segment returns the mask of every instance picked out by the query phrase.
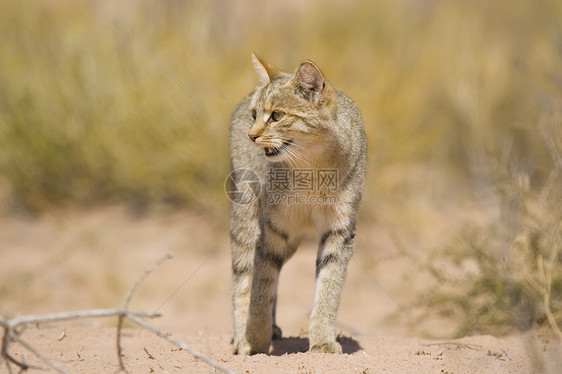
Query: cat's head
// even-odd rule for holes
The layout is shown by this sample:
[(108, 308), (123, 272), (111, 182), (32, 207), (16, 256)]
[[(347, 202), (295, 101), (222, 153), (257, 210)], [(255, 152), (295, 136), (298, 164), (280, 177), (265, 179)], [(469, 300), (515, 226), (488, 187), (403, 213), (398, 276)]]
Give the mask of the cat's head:
[(318, 144), (326, 139), (329, 127), (333, 125), (335, 114), (335, 91), (315, 64), (310, 61), (306, 61), (301, 64), (293, 75), (281, 71), (274, 66), (263, 61), (253, 54), (252, 59), (260, 80), (260, 84), (255, 90), (251, 99), (248, 116), (249, 120), (252, 124), (248, 134), (249, 138), (258, 146), (263, 148), (265, 156), (272, 162), (285, 161), (295, 165), (308, 164), (307, 160), (314, 158), (314, 152), (319, 150)]

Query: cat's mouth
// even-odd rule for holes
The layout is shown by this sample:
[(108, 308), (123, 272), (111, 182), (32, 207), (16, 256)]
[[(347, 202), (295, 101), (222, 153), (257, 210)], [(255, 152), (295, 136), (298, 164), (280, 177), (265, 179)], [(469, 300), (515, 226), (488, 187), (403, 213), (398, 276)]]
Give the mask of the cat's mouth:
[(284, 141), (282, 145), (281, 146), (276, 148), (266, 147), (264, 148), (265, 154), (268, 157), (273, 157), (278, 155), (286, 148), (292, 143), (292, 140), (288, 140), (290, 141)]

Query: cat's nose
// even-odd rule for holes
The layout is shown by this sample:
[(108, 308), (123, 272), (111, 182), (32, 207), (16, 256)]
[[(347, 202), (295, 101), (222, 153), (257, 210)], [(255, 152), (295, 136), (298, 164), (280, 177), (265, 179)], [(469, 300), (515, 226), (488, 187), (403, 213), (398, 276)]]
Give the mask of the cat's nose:
[(250, 140), (254, 142), (258, 139), (256, 138), (260, 138), (259, 137), (258, 135), (252, 134), (250, 132), (249, 136)]

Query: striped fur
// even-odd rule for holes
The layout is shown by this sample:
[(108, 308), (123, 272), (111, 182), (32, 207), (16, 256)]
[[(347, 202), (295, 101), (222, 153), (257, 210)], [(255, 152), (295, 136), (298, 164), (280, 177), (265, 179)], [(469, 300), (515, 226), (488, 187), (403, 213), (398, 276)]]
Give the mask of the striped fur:
[[(232, 113), (230, 134), (231, 166), (233, 170), (250, 169), (258, 175), (262, 185), (261, 194), (257, 200), (248, 204), (231, 203), (232, 294), (234, 327), (233, 352), (240, 354), (268, 353), (272, 338), (281, 338), (281, 330), (275, 325), (275, 311), (279, 273), (283, 265), (295, 252), (304, 235), (311, 232), (317, 235), (319, 242), (318, 257), (316, 263), (316, 289), (309, 327), (310, 350), (316, 352), (340, 353), (342, 348), (336, 341), (335, 327), (337, 311), (348, 264), (354, 249), (355, 223), (365, 179), (366, 165), (366, 138), (361, 117), (357, 108), (347, 96), (335, 90), (313, 63), (305, 60), (292, 76), (253, 56), (254, 65), (260, 79), (258, 87), (238, 104)], [(320, 186), (303, 191), (292, 188), (281, 191), (287, 199), (277, 199), (279, 192), (269, 189), (268, 178), (287, 170), (292, 171), (306, 170), (312, 173), (311, 186)], [(335, 186), (322, 186), (316, 174), (318, 170), (330, 170), (336, 173)], [(329, 204), (317, 202), (330, 196)], [(293, 204), (286, 203), (292, 198)]]

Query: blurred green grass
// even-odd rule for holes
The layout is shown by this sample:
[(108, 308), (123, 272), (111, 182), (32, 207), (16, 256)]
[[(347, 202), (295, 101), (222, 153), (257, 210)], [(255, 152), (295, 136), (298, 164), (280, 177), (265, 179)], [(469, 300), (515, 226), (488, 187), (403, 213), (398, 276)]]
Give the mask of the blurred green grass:
[(393, 171), (395, 166), (430, 169), (445, 173), (447, 190), (472, 178), (471, 164), (476, 153), (499, 159), (510, 143), (510, 157), (518, 159), (536, 184), (540, 184), (553, 166), (535, 127), (546, 101), (559, 102), (562, 89), (560, 39), (562, 5), (555, 1), (544, 1), (539, 5), (529, 1), (453, 1), (349, 2), (265, 3), (258, 6), (248, 2), (143, 1), (118, 5), (111, 2), (25, 1), (4, 3), (0, 18), (0, 187), (3, 207), (42, 211), (67, 206), (123, 201), (142, 208), (161, 203), (211, 210), (224, 208), (223, 182), (228, 172), (228, 123), (230, 110), (257, 82), (248, 59), (252, 51), (290, 72), (305, 58), (314, 59), (337, 88), (350, 94), (361, 107), (370, 140), (370, 190), (366, 197), (396, 194)]

